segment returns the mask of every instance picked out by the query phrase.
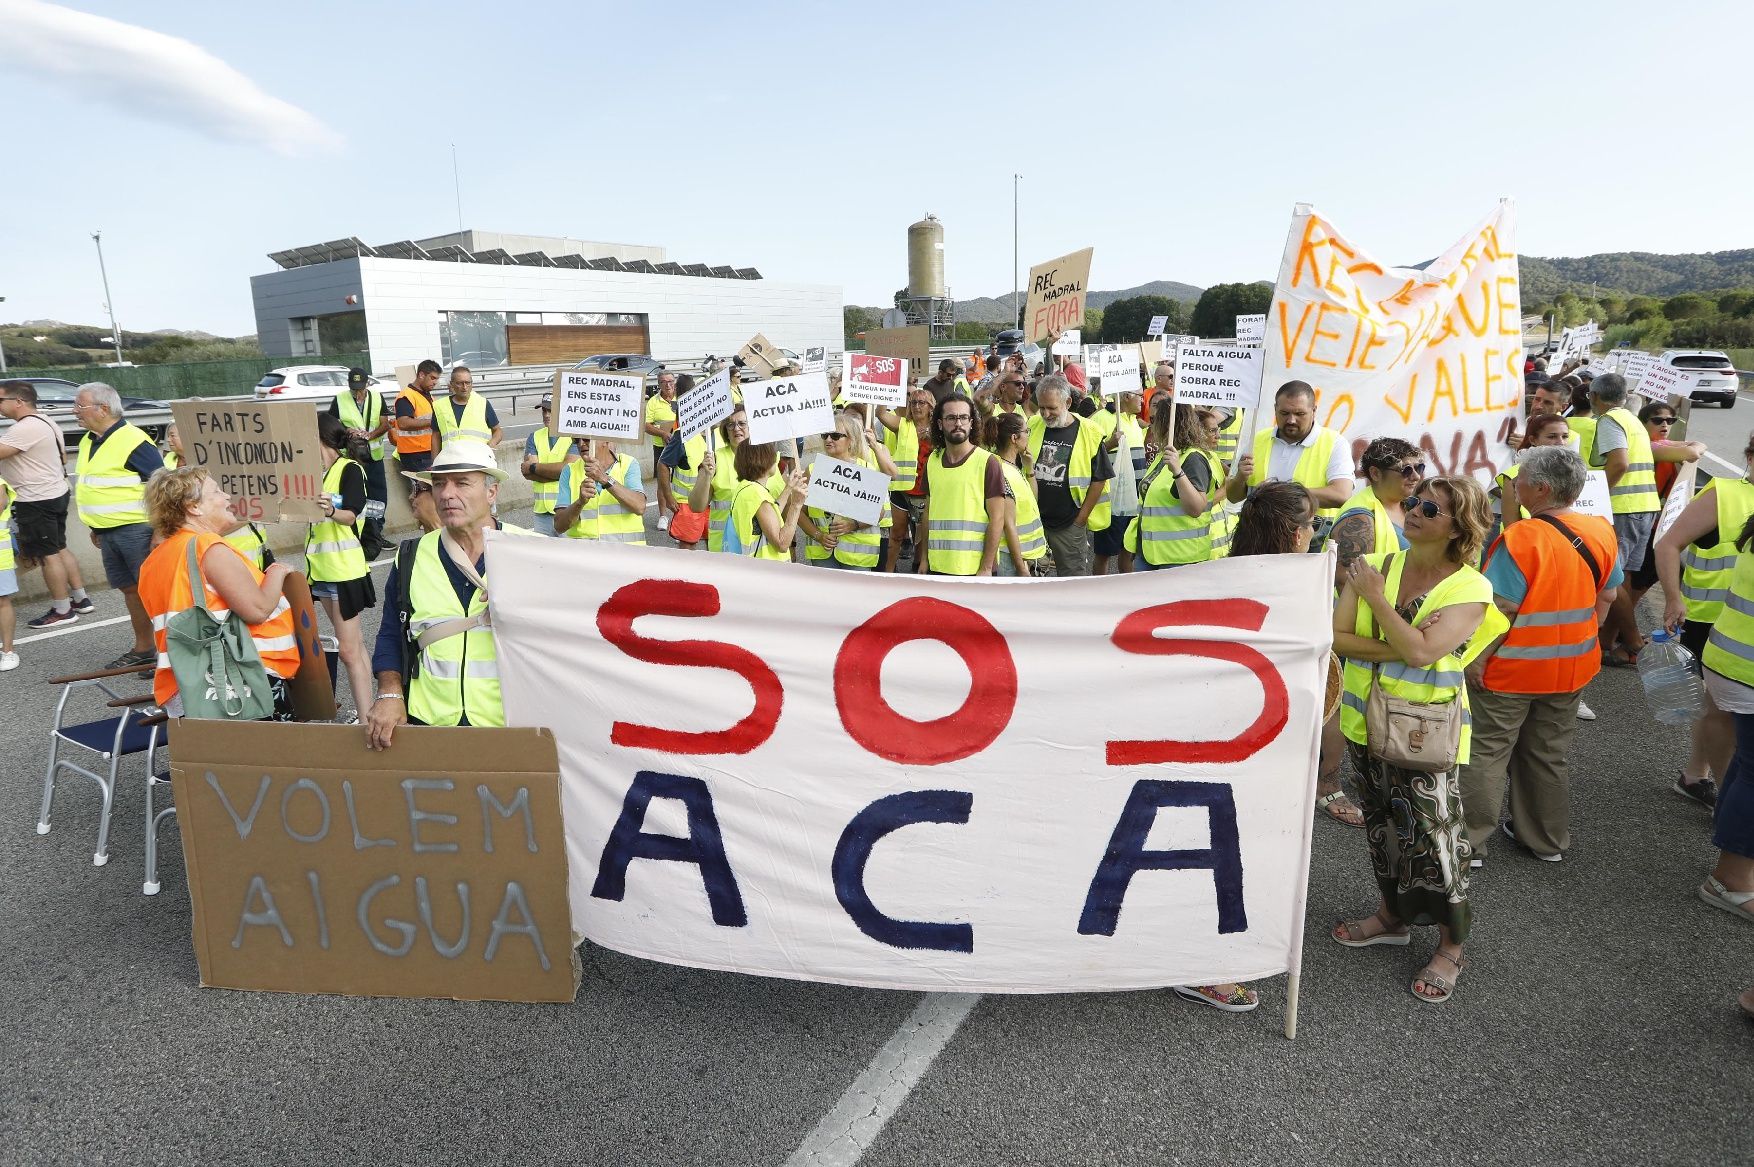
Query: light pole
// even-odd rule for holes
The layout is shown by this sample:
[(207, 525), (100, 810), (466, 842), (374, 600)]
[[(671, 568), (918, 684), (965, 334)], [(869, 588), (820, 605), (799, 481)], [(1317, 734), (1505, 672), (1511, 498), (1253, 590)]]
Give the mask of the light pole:
[(107, 270), (105, 266), (101, 244), (101, 231), (94, 231), (92, 235), (97, 251), (104, 290), (105, 300), (104, 306), (111, 322), (111, 339), (114, 344), (118, 368), (123, 362), (121, 340), (121, 332), (117, 326), (107, 279)]
[[(3, 342), (0, 342), (0, 376), (4, 376), (7, 371)], [(5, 297), (0, 295), (0, 303), (5, 302)]]
[(1018, 235), (1018, 195), (1020, 174), (1014, 173), (1014, 238), (1013, 273), (1014, 277), (1013, 308), (1014, 327), (1021, 327), (1019, 312), (1019, 258)]

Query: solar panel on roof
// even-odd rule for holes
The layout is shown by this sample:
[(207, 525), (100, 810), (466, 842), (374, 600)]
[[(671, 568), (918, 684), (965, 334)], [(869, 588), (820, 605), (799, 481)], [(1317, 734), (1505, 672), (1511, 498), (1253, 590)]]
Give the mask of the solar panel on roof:
[(686, 274), (681, 265), (674, 262), (665, 262), (655, 265), (655, 271), (660, 274), (679, 275)]
[(728, 279), (737, 278), (736, 270), (729, 266), (714, 266), (709, 269), (709, 273), (712, 277)]
[(620, 261), (612, 257), (600, 257), (587, 261), (587, 267), (593, 270), (606, 271), (625, 271)]
[(554, 256), (553, 260), (556, 266), (575, 269), (584, 269), (587, 265), (583, 257), (575, 254), (564, 254), (558, 256)]
[(515, 263), (526, 266), (551, 267), (556, 266), (555, 260), (545, 252), (539, 250), (524, 253), (520, 253), (512, 257)]
[(740, 278), (748, 280), (760, 280), (762, 277), (758, 270), (753, 268), (737, 269), (736, 275)]
[(453, 245), (446, 245), (430, 249), (428, 253), (430, 259), (440, 261), (463, 262), (474, 262), (474, 257), (466, 249)]
[(701, 264), (691, 264), (682, 266), (685, 274), (697, 277), (705, 277), (710, 275), (710, 270), (707, 265)]
[(640, 259), (624, 261), (623, 267), (625, 271), (647, 274), (652, 274), (657, 271), (650, 261)]
[(379, 245), (374, 249), (379, 257), (409, 260), (424, 260), (429, 258), (425, 250), (411, 240), (405, 240)]

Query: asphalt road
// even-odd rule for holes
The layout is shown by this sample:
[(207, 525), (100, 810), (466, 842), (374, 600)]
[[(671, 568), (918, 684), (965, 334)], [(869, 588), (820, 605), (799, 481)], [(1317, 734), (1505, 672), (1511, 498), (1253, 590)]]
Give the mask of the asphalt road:
[[(1333, 920), (1370, 911), (1374, 897), (1362, 831), (1316, 823), (1299, 1038), (1281, 1036), (1284, 978), (1262, 982), (1260, 1011), (1226, 1016), (1158, 992), (979, 999), (939, 1015), (931, 1041), (908, 1045), (922, 995), (795, 983), (666, 967), (586, 946), (584, 983), (571, 1007), (244, 994), (197, 987), (181, 852), (174, 828), (165, 833), (162, 895), (141, 896), (139, 778), (124, 782), (107, 867), (89, 862), (98, 813), (94, 790), (65, 784), (50, 835), (34, 834), (46, 735), (57, 694), (45, 678), (100, 665), (128, 646), (114, 596), (98, 594), (99, 614), (68, 634), (21, 644), (24, 667), (0, 677), (0, 775), (9, 808), (0, 820), (0, 975), (6, 1080), (0, 1087), (0, 1163), (578, 1163), (599, 1164), (1164, 1164), (1599, 1163), (1735, 1164), (1753, 1159), (1754, 1029), (1734, 1007), (1735, 993), (1754, 983), (1754, 929), (1700, 903), (1692, 893), (1713, 860), (1707, 812), (1669, 791), (1682, 738), (1646, 716), (1633, 673), (1609, 670), (1587, 693), (1602, 720), (1581, 726), (1575, 743), (1575, 850), (1559, 865), (1538, 863), (1501, 839), (1475, 885), (1476, 931), (1456, 999), (1438, 1008), (1415, 1001), (1407, 985), (1435, 941), (1422, 935), (1411, 949), (1344, 950), (1325, 937)], [(846, 1114), (869, 1119), (852, 1142), (823, 1136)]]

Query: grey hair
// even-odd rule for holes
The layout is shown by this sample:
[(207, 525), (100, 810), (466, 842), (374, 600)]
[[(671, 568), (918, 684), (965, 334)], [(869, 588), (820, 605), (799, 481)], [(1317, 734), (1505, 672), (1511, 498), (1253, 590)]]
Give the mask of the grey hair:
[(1559, 507), (1569, 507), (1574, 503), (1585, 485), (1587, 470), (1582, 457), (1575, 451), (1565, 446), (1551, 447), (1533, 447), (1526, 451), (1520, 463), (1519, 478), (1531, 484), (1548, 486), (1552, 492), (1552, 501)]
[(1616, 372), (1595, 377), (1590, 383), (1589, 388), (1590, 395), (1610, 406), (1617, 406), (1623, 404), (1627, 395), (1627, 385), (1624, 377)]
[(101, 382), (91, 382), (80, 385), (76, 392), (76, 397), (82, 394), (88, 396), (93, 403), (102, 407), (110, 416), (119, 418), (123, 415), (124, 409), (120, 395), (112, 386)]
[(1056, 373), (1043, 376), (1037, 383), (1035, 390), (1038, 401), (1043, 393), (1054, 392), (1069, 400), (1071, 394), (1070, 383), (1064, 375)]

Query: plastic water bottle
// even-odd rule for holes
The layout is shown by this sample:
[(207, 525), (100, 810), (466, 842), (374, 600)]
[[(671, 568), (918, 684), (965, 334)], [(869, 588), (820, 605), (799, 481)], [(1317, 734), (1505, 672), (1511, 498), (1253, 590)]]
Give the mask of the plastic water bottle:
[(1637, 656), (1637, 667), (1650, 711), (1659, 723), (1671, 726), (1685, 725), (1701, 716), (1703, 711), (1703, 695), (1700, 681), (1692, 669), (1693, 655), (1666, 628), (1653, 631), (1649, 644)]

